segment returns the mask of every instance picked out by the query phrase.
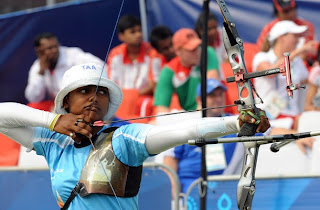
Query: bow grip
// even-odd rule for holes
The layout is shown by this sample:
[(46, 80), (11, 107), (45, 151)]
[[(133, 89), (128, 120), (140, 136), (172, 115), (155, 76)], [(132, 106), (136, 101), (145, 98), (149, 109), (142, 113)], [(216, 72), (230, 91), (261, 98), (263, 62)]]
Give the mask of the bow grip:
[(258, 125), (253, 123), (244, 123), (240, 129), (240, 132), (238, 133), (238, 137), (245, 136), (251, 136), (255, 135), (257, 127), (258, 127)]

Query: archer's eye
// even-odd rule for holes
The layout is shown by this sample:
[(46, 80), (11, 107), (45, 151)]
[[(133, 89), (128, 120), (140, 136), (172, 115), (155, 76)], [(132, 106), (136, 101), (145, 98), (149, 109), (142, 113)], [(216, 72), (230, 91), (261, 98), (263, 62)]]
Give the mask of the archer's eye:
[(80, 93), (85, 94), (89, 92), (88, 88), (81, 88), (79, 91)]
[(108, 89), (104, 87), (99, 87), (98, 92), (96, 92), (100, 95), (105, 95), (103, 96), (108, 95), (109, 95)]
[(107, 94), (107, 91), (103, 90), (99, 90), (99, 94), (103, 95)]

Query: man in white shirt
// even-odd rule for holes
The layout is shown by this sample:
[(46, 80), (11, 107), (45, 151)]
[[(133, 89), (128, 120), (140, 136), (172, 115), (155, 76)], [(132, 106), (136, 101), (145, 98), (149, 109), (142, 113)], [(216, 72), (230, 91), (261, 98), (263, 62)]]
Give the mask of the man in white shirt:
[(38, 58), (30, 68), (27, 86), (25, 90), (25, 97), (30, 103), (29, 105), (33, 107), (49, 111), (53, 104), (53, 100), (57, 93), (60, 91), (62, 78), (66, 70), (75, 65), (90, 62), (103, 66), (104, 62), (99, 58), (76, 47), (68, 47), (60, 46), (58, 39), (53, 33), (41, 33), (34, 38), (34, 48)]

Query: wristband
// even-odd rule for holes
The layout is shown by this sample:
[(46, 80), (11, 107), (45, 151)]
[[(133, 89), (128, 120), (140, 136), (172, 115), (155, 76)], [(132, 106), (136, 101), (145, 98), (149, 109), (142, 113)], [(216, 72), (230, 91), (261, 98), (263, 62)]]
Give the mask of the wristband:
[(56, 124), (58, 120), (61, 115), (62, 114), (57, 114), (52, 121), (49, 127), (49, 130), (52, 131), (53, 131)]

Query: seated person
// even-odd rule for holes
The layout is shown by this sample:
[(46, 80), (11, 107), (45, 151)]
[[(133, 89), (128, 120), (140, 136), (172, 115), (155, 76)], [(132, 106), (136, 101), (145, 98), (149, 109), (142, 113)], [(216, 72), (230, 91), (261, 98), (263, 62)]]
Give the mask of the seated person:
[(169, 62), (172, 59), (176, 56), (172, 43), (173, 32), (167, 27), (162, 25), (161, 25), (153, 28), (151, 32), (149, 37), (150, 43), (155, 50), (161, 55), (163, 56), (164, 62), (165, 63)]
[(53, 101), (56, 95), (60, 90), (62, 85), (61, 83), (64, 72), (74, 65), (85, 63), (91, 61), (103, 66), (104, 62), (99, 58), (89, 53), (83, 51), (77, 47), (70, 47), (60, 46), (57, 36), (51, 33), (41, 33), (36, 36), (34, 40), (34, 49), (38, 57), (30, 68), (27, 86), (25, 90), (25, 96), (29, 103), (28, 105), (32, 107), (48, 111), (52, 108), (54, 104)]
[[(280, 21), (274, 25), (269, 34), (268, 40), (271, 46), (271, 48), (266, 52), (260, 52), (256, 54), (253, 60), (253, 71), (261, 71), (280, 67), (283, 62), (284, 53), (290, 52), (291, 72), (292, 82), (295, 84), (305, 84), (308, 77), (308, 72), (300, 56), (313, 50), (313, 41), (310, 41), (299, 48), (295, 47), (297, 46), (300, 35), (307, 30), (307, 26), (299, 26), (293, 22), (285, 20), (286, 21)], [(300, 106), (299, 92), (295, 90), (293, 100), (288, 97), (285, 84), (286, 84), (286, 78), (281, 74), (276, 74), (268, 76), (256, 78), (254, 79), (255, 87), (258, 93), (265, 103), (258, 106), (264, 107), (269, 118), (272, 120), (286, 117), (292, 119), (292, 126), (296, 116), (302, 112), (302, 108)]]
[[(175, 33), (172, 40), (173, 42), (173, 46), (177, 56), (167, 63), (161, 72), (159, 80), (156, 87), (154, 99), (154, 105), (156, 108), (156, 113), (165, 112), (170, 112), (170, 105), (172, 96), (175, 91), (179, 99), (180, 105), (184, 110), (193, 110), (197, 108), (196, 97), (196, 89), (201, 79), (199, 63), (200, 61), (200, 47), (201, 41), (193, 29), (183, 28)], [(220, 79), (219, 63), (214, 51), (209, 45), (207, 48), (208, 55), (211, 59), (207, 59), (207, 78)]]
[[(223, 41), (222, 30), (219, 26), (218, 20), (217, 19), (215, 15), (209, 12), (208, 17), (208, 45), (214, 48), (220, 64), (227, 60), (227, 54), (224, 45)], [(196, 33), (198, 34), (201, 39), (202, 37), (202, 31), (204, 15), (205, 14), (201, 13), (198, 18), (196, 22), (195, 29)]]
[[(152, 52), (152, 48), (149, 43), (143, 42), (142, 35), (141, 22), (137, 17), (130, 15), (125, 15), (120, 18), (117, 27), (119, 40), (124, 42), (112, 49), (107, 59), (107, 72), (111, 79), (123, 89), (134, 89), (138, 91), (140, 96), (137, 102), (138, 112), (139, 117), (141, 113), (147, 113), (144, 115), (150, 115), (152, 112), (152, 97), (155, 84), (150, 75), (150, 53)], [(160, 68), (159, 70), (154, 69), (155, 71), (160, 72)], [(144, 109), (146, 110), (140, 110), (140, 108)], [(145, 103), (148, 105), (143, 105)]]
[(160, 73), (160, 72), (164, 65), (170, 61), (170, 60), (176, 56), (176, 55), (173, 48), (172, 41), (173, 33), (168, 27), (161, 25), (153, 28), (151, 32), (149, 37), (150, 43), (155, 50), (152, 51), (151, 66), (152, 72), (151, 70), (153, 80), (157, 83)]

